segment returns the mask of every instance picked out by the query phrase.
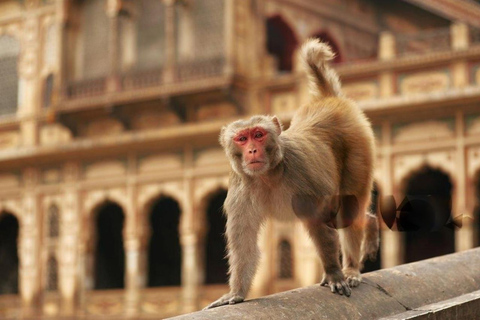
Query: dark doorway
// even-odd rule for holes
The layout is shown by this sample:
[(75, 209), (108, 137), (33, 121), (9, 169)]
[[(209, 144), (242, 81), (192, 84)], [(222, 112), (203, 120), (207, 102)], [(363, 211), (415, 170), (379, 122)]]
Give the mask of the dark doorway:
[(298, 42), (292, 30), (282, 17), (277, 15), (267, 19), (267, 49), (269, 53), (277, 58), (278, 62), (278, 71), (284, 72), (288, 72), (292, 71), (293, 63), (293, 54), (298, 44)]
[(103, 205), (99, 210), (96, 217), (96, 232), (97, 240), (95, 254), (95, 289), (111, 289), (124, 288), (125, 260), (125, 256), (123, 238), (124, 215), (121, 207), (114, 203), (109, 202)]
[(328, 33), (324, 32), (317, 32), (313, 37), (318, 39), (325, 43), (327, 43), (335, 54), (335, 57), (332, 62), (334, 63), (338, 63), (342, 62), (343, 58), (339, 47), (337, 43)]
[(17, 219), (14, 215), (7, 213), (0, 213), (0, 288), (0, 294), (18, 294), (18, 259), (17, 242), (19, 230), (19, 224)]
[(279, 263), (278, 270), (279, 272), (278, 277), (281, 279), (289, 279), (293, 278), (293, 262), (292, 249), (290, 244), (288, 240), (283, 240), (279, 243), (278, 250), (278, 259)]
[[(371, 202), (370, 207), (369, 209), (372, 214), (376, 215), (378, 220), (379, 226), (380, 228), (381, 222), (381, 217), (378, 213), (379, 190), (377, 184), (375, 183), (374, 182), (371, 194)], [(364, 263), (364, 267), (362, 271), (364, 273), (373, 271), (381, 269), (381, 252), (380, 247), (377, 253), (376, 260), (374, 261), (368, 260)], [(381, 234), (381, 229), (380, 231), (380, 236)], [(380, 242), (381, 244), (381, 239)]]
[[(405, 190), (404, 194), (411, 199), (421, 197), (430, 196), (426, 199), (431, 199), (433, 206), (424, 201), (411, 210), (416, 215), (410, 220), (423, 228), (417, 231), (411, 230), (405, 232), (405, 263), (426, 259), (455, 252), (455, 243), (454, 230), (444, 226), (440, 228), (432, 228), (434, 219), (445, 217), (441, 220), (447, 220), (450, 215), (452, 198), (452, 184), (448, 176), (440, 170), (427, 166), (412, 174), (405, 186)], [(407, 203), (401, 213), (409, 211), (410, 209)], [(403, 224), (408, 227), (408, 223)]]
[(207, 215), (209, 228), (206, 241), (206, 275), (205, 284), (223, 284), (228, 282), (228, 262), (226, 258), (226, 240), (224, 234), (225, 234), (226, 218), (223, 212), (223, 205), (227, 195), (227, 190), (221, 190), (212, 196), (207, 208)]
[(148, 258), (148, 287), (169, 286), (179, 286), (181, 283), (181, 248), (179, 238), (180, 205), (174, 199), (166, 197), (162, 197), (153, 205), (150, 215), (151, 236), (149, 245)]

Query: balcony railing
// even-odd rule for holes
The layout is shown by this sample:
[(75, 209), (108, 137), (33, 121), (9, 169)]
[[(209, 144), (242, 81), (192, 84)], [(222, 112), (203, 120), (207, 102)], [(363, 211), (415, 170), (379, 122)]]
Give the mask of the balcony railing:
[(451, 33), (450, 28), (443, 28), (420, 32), (416, 34), (400, 34), (396, 36), (396, 52), (398, 56), (402, 56), (416, 54), (423, 54), (432, 52), (447, 51), (451, 50), (451, 40), (450, 42)]
[[(105, 77), (96, 79), (76, 81), (72, 81), (67, 84), (66, 93), (66, 100), (72, 100), (104, 95), (111, 92), (107, 92), (107, 90), (114, 90), (113, 93), (124, 92), (155, 87), (159, 87), (166, 84), (175, 84), (180, 85), (185, 82), (204, 80), (224, 75), (226, 60), (222, 56), (209, 59), (177, 64), (173, 69), (173, 79), (165, 81), (165, 75), (169, 70), (166, 68), (160, 68), (141, 71), (133, 71), (122, 74), (115, 79)], [(106, 84), (113, 80), (117, 85), (112, 89)]]

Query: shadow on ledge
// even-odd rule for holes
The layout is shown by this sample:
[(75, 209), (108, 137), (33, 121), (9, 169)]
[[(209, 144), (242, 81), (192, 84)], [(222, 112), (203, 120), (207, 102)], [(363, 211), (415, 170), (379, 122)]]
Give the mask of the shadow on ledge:
[(475, 249), (365, 274), (362, 283), (359, 287), (352, 289), (352, 294), (349, 298), (331, 293), (329, 288), (317, 285), (297, 289), (247, 301), (237, 305), (225, 306), (205, 311), (201, 311), (172, 318), (177, 320), (186, 319), (293, 319), (297, 320), (308, 319), (402, 319), (480, 319), (480, 291), (474, 292), (480, 289), (480, 248)]

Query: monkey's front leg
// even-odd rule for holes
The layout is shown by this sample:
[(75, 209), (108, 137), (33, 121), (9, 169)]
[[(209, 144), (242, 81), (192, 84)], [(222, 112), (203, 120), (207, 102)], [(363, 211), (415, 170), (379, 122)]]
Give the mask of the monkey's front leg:
[(224, 305), (239, 303), (244, 300), (249, 290), (256, 271), (260, 255), (257, 243), (258, 232), (262, 221), (260, 215), (255, 212), (228, 213), (226, 231), (230, 272), (230, 277), (229, 282), (230, 288), (230, 292), (209, 305), (204, 309), (208, 309)]
[(339, 259), (340, 249), (338, 233), (336, 229), (327, 225), (320, 219), (309, 219), (305, 221), (308, 231), (314, 242), (323, 264), (324, 270), (324, 276), (320, 284), (324, 286), (329, 286), (333, 294), (334, 293), (344, 294), (347, 296), (351, 296), (351, 290), (349, 286), (345, 281), (343, 271), (342, 273)]

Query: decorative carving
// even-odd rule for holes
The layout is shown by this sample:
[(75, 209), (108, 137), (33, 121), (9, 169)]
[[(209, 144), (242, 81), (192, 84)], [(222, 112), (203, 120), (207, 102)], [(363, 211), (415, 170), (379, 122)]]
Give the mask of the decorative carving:
[(21, 139), (20, 134), (18, 131), (7, 131), (5, 132), (1, 132), (0, 135), (0, 150), (2, 149), (6, 149), (18, 147), (20, 144)]
[(402, 143), (415, 141), (430, 140), (434, 140), (454, 138), (455, 134), (453, 126), (453, 120), (448, 120), (442, 121), (436, 120), (438, 121), (430, 121), (420, 122), (404, 125), (396, 126), (394, 129), (394, 135), (393, 139), (395, 143)]
[(294, 92), (285, 91), (285, 92), (272, 94), (271, 99), (271, 110), (273, 114), (283, 114), (287, 113), (292, 112), (298, 107), (298, 103), (297, 98)]
[(97, 162), (86, 165), (84, 171), (84, 177), (87, 179), (95, 179), (107, 177), (113, 177), (124, 176), (126, 173), (126, 164), (121, 161), (100, 161), (102, 162)]
[(83, 136), (92, 138), (93, 137), (109, 136), (116, 135), (123, 132), (124, 130), (123, 124), (114, 119), (105, 118), (103, 119), (97, 119), (90, 122), (80, 129), (80, 134)]
[(342, 90), (346, 96), (354, 100), (358, 101), (362, 101), (374, 99), (378, 98), (379, 94), (379, 90), (378, 83), (374, 81), (365, 81), (363, 82), (358, 82), (346, 84), (342, 87)]
[(69, 129), (65, 127), (58, 123), (48, 124), (41, 127), (40, 132), (40, 145), (52, 145), (63, 144), (72, 141), (72, 134)]
[(198, 109), (197, 114), (197, 120), (201, 121), (205, 121), (209, 120), (227, 118), (232, 117), (238, 114), (237, 110), (235, 106), (229, 103), (217, 103), (219, 104), (214, 104), (202, 106)]
[(195, 156), (194, 166), (203, 167), (211, 165), (216, 165), (223, 164), (228, 165), (228, 163), (225, 154), (223, 150), (219, 148), (213, 148), (209, 149), (203, 150), (197, 152)]
[(181, 120), (178, 115), (173, 112), (167, 111), (159, 112), (152, 110), (147, 110), (135, 115), (132, 121), (132, 128), (141, 130), (148, 129), (156, 129), (168, 127), (180, 124)]
[(401, 75), (399, 78), (399, 89), (400, 93), (407, 96), (422, 93), (430, 93), (442, 91), (448, 89), (451, 85), (450, 75), (449, 70), (435, 70), (435, 71), (416, 73), (405, 75)]
[(183, 160), (182, 155), (178, 154), (159, 154), (153, 155), (145, 156), (139, 159), (139, 165), (138, 169), (139, 173), (149, 173), (155, 171), (165, 171), (170, 170), (181, 169), (183, 165)]

